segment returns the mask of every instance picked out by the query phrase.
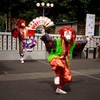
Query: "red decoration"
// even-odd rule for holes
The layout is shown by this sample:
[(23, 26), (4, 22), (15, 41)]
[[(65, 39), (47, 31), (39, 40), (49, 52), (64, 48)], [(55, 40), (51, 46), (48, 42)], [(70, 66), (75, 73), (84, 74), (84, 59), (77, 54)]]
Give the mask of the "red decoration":
[(15, 28), (11, 31), (12, 36), (15, 38), (17, 38), (19, 35), (19, 31), (20, 33), (19, 29)]
[(27, 36), (34, 36), (34, 30), (32, 29), (28, 29), (27, 32)]

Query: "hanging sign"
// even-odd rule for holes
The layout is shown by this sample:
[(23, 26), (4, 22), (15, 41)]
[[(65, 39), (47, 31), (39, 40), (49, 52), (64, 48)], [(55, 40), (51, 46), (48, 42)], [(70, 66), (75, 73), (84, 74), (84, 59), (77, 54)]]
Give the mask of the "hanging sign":
[(95, 24), (95, 14), (87, 14), (86, 17), (86, 28), (85, 35), (88, 36), (94, 36), (94, 32)]

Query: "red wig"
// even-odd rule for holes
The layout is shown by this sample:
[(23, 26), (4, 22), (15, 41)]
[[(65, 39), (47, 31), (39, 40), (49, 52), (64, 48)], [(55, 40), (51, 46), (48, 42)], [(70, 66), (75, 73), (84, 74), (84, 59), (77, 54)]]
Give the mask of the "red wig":
[[(60, 35), (60, 36), (63, 40), (65, 38), (64, 35), (64, 31), (68, 31), (67, 30), (72, 32), (71, 42), (73, 42), (75, 40), (76, 36), (76, 31), (70, 26), (65, 26), (63, 27), (58, 31)], [(68, 33), (67, 32), (67, 34), (68, 34)]]
[(25, 20), (21, 19), (20, 19), (17, 24), (18, 28), (22, 28), (22, 26), (23, 28), (22, 23), (25, 25), (24, 28), (26, 25), (26, 24)]

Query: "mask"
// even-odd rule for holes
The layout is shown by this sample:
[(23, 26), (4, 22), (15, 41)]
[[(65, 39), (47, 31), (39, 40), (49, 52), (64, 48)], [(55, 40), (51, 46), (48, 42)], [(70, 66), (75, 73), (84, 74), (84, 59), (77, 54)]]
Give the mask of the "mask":
[(69, 30), (65, 30), (64, 33), (64, 37), (67, 42), (70, 42), (72, 37), (72, 32)]
[(21, 26), (24, 27), (25, 27), (25, 23), (21, 23)]

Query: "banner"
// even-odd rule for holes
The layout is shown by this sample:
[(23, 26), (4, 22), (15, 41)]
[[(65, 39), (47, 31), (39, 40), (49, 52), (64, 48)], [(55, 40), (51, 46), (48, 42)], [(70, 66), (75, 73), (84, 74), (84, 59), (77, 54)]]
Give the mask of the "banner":
[(86, 17), (86, 28), (85, 35), (88, 36), (94, 36), (94, 32), (95, 24), (95, 14), (87, 14)]

